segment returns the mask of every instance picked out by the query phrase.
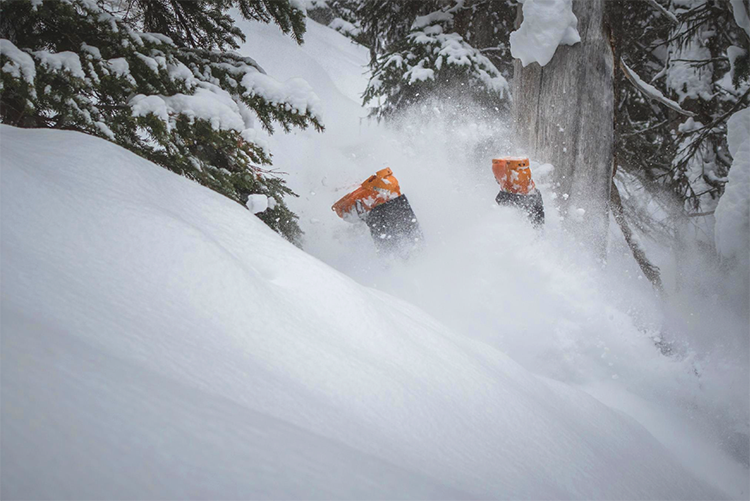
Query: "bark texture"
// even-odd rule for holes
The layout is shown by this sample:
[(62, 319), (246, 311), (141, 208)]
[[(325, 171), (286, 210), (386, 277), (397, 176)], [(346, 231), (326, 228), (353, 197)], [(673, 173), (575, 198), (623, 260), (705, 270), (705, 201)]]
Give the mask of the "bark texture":
[[(581, 237), (594, 244), (601, 255), (606, 251), (610, 191), (612, 182), (614, 143), (614, 62), (608, 29), (605, 20), (605, 0), (573, 0), (573, 11), (577, 18), (581, 42), (573, 46), (559, 46), (551, 62), (543, 67), (533, 63), (524, 68), (519, 60), (514, 61), (513, 115), (519, 143), (534, 160), (555, 164), (555, 179), (562, 211), (570, 227), (581, 232)], [(522, 21), (522, 11), (519, 5), (517, 25)]]

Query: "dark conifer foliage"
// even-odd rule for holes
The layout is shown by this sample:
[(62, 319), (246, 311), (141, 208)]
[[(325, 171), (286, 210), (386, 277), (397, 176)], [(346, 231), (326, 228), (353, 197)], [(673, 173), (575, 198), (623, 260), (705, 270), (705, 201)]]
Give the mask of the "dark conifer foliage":
[(618, 0), (609, 3), (616, 55), (644, 81), (662, 92), (665, 97), (678, 105), (677, 109), (666, 106), (634, 87), (621, 70), (617, 76), (616, 97), (619, 102), (616, 119), (618, 135), (617, 162), (627, 173), (636, 177), (658, 200), (666, 197), (684, 204), (685, 214), (691, 215), (711, 212), (721, 196), (731, 162), (726, 143), (726, 122), (732, 113), (749, 105), (750, 73), (747, 62), (750, 51), (750, 40), (734, 20), (731, 3), (717, 0), (699, 0), (674, 4)]
[(314, 0), (310, 17), (329, 26), (369, 49), (372, 77), (363, 95), (365, 104), (370, 106), (372, 115), (378, 118), (391, 118), (415, 106), (430, 102), (430, 109), (447, 105), (446, 110), (455, 111), (454, 103), (473, 103), (485, 109), (488, 118), (508, 109), (510, 95), (507, 82), (513, 72), (508, 40), (516, 14), (515, 0)]
[(418, 16), (425, 15), (438, 10), (443, 2), (439, 0), (406, 0), (402, 1), (384, 0), (361, 0), (356, 12), (363, 31), (363, 35), (371, 52), (372, 59), (389, 51), (389, 47), (393, 44), (403, 40), (410, 32), (412, 24)]
[(406, 37), (390, 45), (388, 51), (376, 60), (373, 67), (373, 75), (365, 92), (364, 99), (366, 104), (374, 104), (373, 113), (379, 118), (388, 118), (432, 98), (437, 98), (442, 102), (470, 100), (497, 111), (507, 108), (509, 93), (508, 83), (489, 59), (465, 42), (459, 34), (450, 31), (451, 21), (425, 19), (426, 26), (416, 26)]
[(101, 6), (122, 17), (127, 22), (138, 25), (143, 31), (160, 33), (170, 37), (179, 46), (210, 48), (238, 47), (237, 40), (245, 41), (243, 35), (227, 12), (231, 8), (236, 7), (245, 18), (267, 23), (275, 22), (283, 33), (290, 35), (301, 44), (305, 30), (305, 14), (302, 10), (293, 8), (287, 0), (205, 0), (201, 1), (189, 0), (125, 0), (117, 2), (109, 2)]
[(364, 94), (365, 103), (373, 106), (373, 114), (379, 118), (388, 118), (421, 103), (436, 98), (445, 104), (455, 100), (476, 102), (488, 110), (500, 111), (507, 108), (509, 101), (509, 89), (506, 79), (484, 52), (473, 46), (468, 40), (476, 40), (489, 46), (481, 48), (490, 53), (504, 50), (498, 44), (497, 27), (480, 26), (479, 18), (492, 18), (487, 13), (495, 8), (486, 2), (444, 1), (437, 0), (396, 2), (388, 0), (363, 0), (356, 11), (364, 39), (370, 48), (372, 77)]
[(370, 47), (370, 43), (367, 39), (359, 16), (360, 0), (312, 0), (311, 5), (308, 9), (308, 16), (315, 21), (328, 26), (342, 34), (350, 38), (355, 42), (366, 47)]
[(244, 205), (249, 194), (265, 194), (271, 202), (261, 218), (291, 241), (298, 241), (301, 234), (294, 214), (287, 208), (283, 197), (294, 194), (269, 168), (272, 155), (257, 133), (260, 127), (272, 132), (276, 125), (287, 131), (294, 127), (323, 129), (317, 110), (317, 98), (309, 87), (301, 82), (282, 84), (270, 78), (254, 60), (222, 49), (237, 48), (243, 36), (226, 11), (237, 6), (246, 17), (274, 23), (301, 43), (305, 25), (305, 12), (293, 7), (288, 0), (217, 0), (202, 2), (155, 0), (134, 0), (130, 2), (95, 2), (87, 0), (49, 0), (38, 2), (21, 0), (0, 2), (0, 69), (0, 117), (3, 123), (25, 127), (49, 127), (77, 130), (108, 139), (158, 164), (198, 182)]

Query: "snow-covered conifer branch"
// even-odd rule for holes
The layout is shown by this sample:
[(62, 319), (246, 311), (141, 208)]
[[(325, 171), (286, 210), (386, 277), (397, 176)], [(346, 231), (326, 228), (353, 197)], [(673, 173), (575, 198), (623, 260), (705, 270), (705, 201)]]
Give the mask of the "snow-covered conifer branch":
[(651, 4), (659, 13), (665, 17), (670, 21), (675, 24), (679, 24), (679, 19), (675, 15), (660, 4), (659, 4), (657, 0), (648, 0), (649, 4)]
[(407, 35), (393, 44), (391, 50), (377, 59), (370, 82), (364, 94), (365, 104), (379, 97), (385, 97), (384, 103), (373, 111), (376, 116), (385, 117), (447, 89), (448, 83), (453, 86), (468, 85), (469, 93), (478, 100), (488, 99), (497, 107), (507, 105), (510, 95), (508, 82), (490, 60), (467, 42), (460, 34), (452, 31), (454, 13), (449, 10), (439, 10), (416, 18)]
[(646, 97), (649, 99), (657, 101), (663, 104), (674, 111), (693, 118), (695, 114), (682, 108), (678, 103), (665, 97), (662, 92), (657, 89), (653, 86), (645, 82), (631, 69), (627, 65), (621, 58), (619, 62), (622, 70), (627, 79)]
[[(145, 32), (102, 9), (98, 3), (88, 0), (22, 0), (0, 3), (0, 17), (15, 20), (16, 29), (0, 31), (0, 117), (3, 122), (19, 126), (63, 128), (77, 130), (111, 140), (175, 172), (195, 180), (243, 204), (249, 194), (259, 193), (276, 198), (276, 217), (268, 219), (276, 229), (286, 224), (285, 236), (293, 240), (299, 233), (292, 214), (283, 203), (283, 196), (293, 193), (280, 181), (259, 170), (259, 166), (271, 164), (271, 155), (257, 129), (273, 132), (275, 125), (287, 131), (294, 127), (323, 129), (319, 100), (306, 81), (297, 78), (282, 83), (270, 77), (253, 59), (217, 48), (236, 33), (226, 15), (219, 11), (190, 29), (194, 37), (208, 37), (207, 48), (194, 47), (172, 29), (169, 34)], [(272, 15), (264, 11), (257, 15), (268, 20), (287, 15), (280, 11)], [(224, 33), (200, 32), (211, 29), (213, 22), (222, 23)], [(292, 13), (287, 28), (302, 36)], [(252, 10), (256, 0), (239, 2)], [(204, 7), (187, 6), (194, 15)], [(282, 0), (275, 7), (288, 5)]]

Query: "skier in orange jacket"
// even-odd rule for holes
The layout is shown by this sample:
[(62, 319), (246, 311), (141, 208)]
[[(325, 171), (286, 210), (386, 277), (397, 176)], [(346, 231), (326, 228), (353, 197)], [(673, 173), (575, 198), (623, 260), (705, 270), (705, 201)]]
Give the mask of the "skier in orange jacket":
[(539, 227), (544, 224), (544, 210), (542, 196), (531, 177), (531, 172), (528, 158), (518, 157), (505, 157), (492, 160), (492, 170), (496, 180), (500, 185), (501, 189), (496, 197), (496, 201), (499, 205), (514, 206), (524, 211), (533, 225)]
[(363, 220), (368, 225), (372, 237), (379, 251), (397, 251), (409, 250), (421, 244), (423, 237), (416, 217), (405, 195), (401, 193), (400, 186), (391, 169), (385, 168), (377, 172), (362, 183), (357, 189), (343, 197), (331, 207), (342, 219), (351, 221), (353, 217)]

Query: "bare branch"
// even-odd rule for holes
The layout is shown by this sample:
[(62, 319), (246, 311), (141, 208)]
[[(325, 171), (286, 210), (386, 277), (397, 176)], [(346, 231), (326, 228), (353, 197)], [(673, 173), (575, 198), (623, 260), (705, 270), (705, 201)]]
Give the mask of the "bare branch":
[(681, 62), (698, 63), (702, 63), (706, 64), (718, 61), (723, 62), (727, 62), (730, 60), (726, 57), (719, 56), (721, 57), (716, 57), (708, 59), (671, 59), (672, 63), (677, 61)]
[(697, 217), (701, 217), (711, 215), (715, 213), (715, 211), (711, 210), (713, 211), (710, 211), (698, 213), (687, 214), (686, 217), (690, 218)]

